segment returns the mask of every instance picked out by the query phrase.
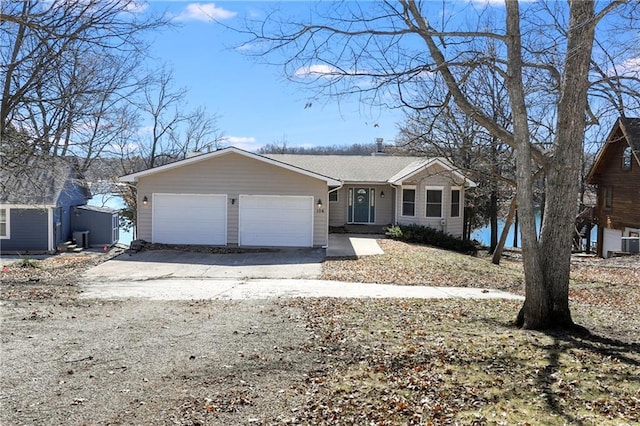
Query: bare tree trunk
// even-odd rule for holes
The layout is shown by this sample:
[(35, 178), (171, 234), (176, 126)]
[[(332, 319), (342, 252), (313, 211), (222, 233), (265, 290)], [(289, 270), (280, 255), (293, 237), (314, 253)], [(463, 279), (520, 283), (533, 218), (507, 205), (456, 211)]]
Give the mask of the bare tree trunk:
[(542, 269), (541, 253), (537, 239), (533, 198), (533, 181), (532, 172), (533, 168), (532, 151), (522, 74), (523, 65), (521, 39), (519, 4), (514, 1), (506, 1), (507, 20), (506, 24), (508, 36), (506, 42), (508, 53), (507, 75), (506, 82), (509, 88), (513, 117), (513, 133), (516, 145), (515, 154), (516, 161), (517, 201), (521, 224), (523, 261), (525, 280), (525, 301), (521, 312), (524, 312), (523, 321), (517, 321), (525, 328), (540, 329), (545, 327), (545, 322), (549, 311), (550, 303)]
[[(554, 151), (546, 168), (545, 203), (545, 211), (539, 244), (540, 258), (536, 282), (541, 277), (540, 288), (531, 288), (527, 278), (526, 301), (516, 321), (524, 327), (537, 329), (573, 326), (568, 300), (572, 237), (579, 193), (578, 190), (587, 101), (588, 75), (594, 36), (594, 1), (570, 1), (570, 19), (567, 40), (567, 52), (561, 89), (561, 94), (558, 106), (557, 131)], [(523, 232), (523, 251), (525, 242), (525, 232)]]
[(490, 244), (489, 253), (491, 254), (495, 253), (498, 245), (498, 200), (497, 189), (494, 187), (491, 192), (490, 199), (489, 213), (490, 217)]
[[(546, 205), (541, 237), (541, 248), (543, 252), (553, 254), (545, 257), (543, 266), (546, 280), (549, 284), (549, 290), (552, 302), (551, 326), (565, 326), (572, 323), (568, 302), (569, 282), (572, 238), (578, 206), (579, 184), (586, 120), (587, 92), (589, 85), (588, 77), (594, 34), (594, 1), (572, 1), (571, 6), (567, 51), (573, 53), (567, 54), (561, 96), (558, 106), (558, 119), (556, 139), (556, 149), (553, 155), (553, 167), (549, 167), (546, 174)], [(552, 222), (556, 226), (548, 226)]]
[(505, 224), (498, 243), (492, 257), (492, 263), (499, 265), (508, 234), (510, 228), (516, 211), (517, 204), (515, 196), (511, 201), (508, 214), (506, 219)]
[[(518, 247), (519, 224), (518, 212), (516, 209), (515, 213), (514, 224), (513, 243), (513, 247)], [(535, 212), (534, 214), (534, 221), (535, 219)]]

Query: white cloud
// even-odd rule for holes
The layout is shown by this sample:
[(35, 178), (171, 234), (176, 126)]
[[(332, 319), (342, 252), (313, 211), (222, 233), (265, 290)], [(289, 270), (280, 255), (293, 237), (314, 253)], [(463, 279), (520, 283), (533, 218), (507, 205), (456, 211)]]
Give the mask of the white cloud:
[(189, 3), (181, 13), (177, 15), (174, 19), (180, 21), (193, 21), (191, 20), (209, 22), (229, 19), (235, 17), (237, 13), (225, 9), (221, 7), (217, 7), (214, 3)]
[(306, 66), (299, 68), (294, 72), (294, 76), (298, 77), (315, 76), (313, 77), (322, 76), (329, 76), (338, 74), (342, 74), (343, 72), (332, 66), (324, 64), (315, 64), (317, 65)]
[(237, 47), (236, 46), (236, 50), (241, 51), (250, 51), (254, 49), (254, 45), (250, 43), (245, 43), (241, 45)]
[(635, 57), (637, 58), (631, 58), (624, 61), (618, 66), (618, 71), (621, 73), (636, 73), (640, 72), (640, 57)]
[(231, 136), (226, 136), (221, 140), (224, 144), (245, 150), (250, 151), (254, 151), (259, 148), (255, 137)]

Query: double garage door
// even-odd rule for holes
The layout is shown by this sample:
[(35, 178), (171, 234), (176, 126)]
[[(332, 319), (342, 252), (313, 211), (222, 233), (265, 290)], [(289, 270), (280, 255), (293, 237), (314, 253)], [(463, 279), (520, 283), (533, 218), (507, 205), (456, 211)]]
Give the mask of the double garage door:
[[(243, 246), (274, 246), (311, 247), (313, 243), (313, 196), (248, 195), (240, 195), (238, 202), (238, 245)], [(153, 194), (152, 242), (172, 244), (219, 245), (227, 245), (228, 223), (228, 209), (237, 208), (229, 202), (227, 195), (191, 194)]]

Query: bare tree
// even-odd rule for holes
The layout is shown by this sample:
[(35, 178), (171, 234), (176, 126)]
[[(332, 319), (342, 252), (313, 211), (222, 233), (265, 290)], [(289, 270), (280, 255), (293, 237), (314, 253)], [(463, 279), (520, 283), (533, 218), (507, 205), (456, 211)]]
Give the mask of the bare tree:
[(136, 188), (134, 184), (116, 183), (116, 178), (120, 175), (133, 173), (148, 168), (152, 168), (186, 158), (190, 153), (216, 150), (224, 145), (224, 135), (217, 125), (217, 116), (200, 107), (193, 110), (188, 109), (186, 98), (188, 92), (186, 88), (176, 88), (172, 72), (163, 67), (153, 79), (149, 80), (137, 98), (131, 97), (133, 103), (121, 116), (124, 128), (109, 145), (109, 150), (104, 153), (106, 157), (114, 157), (120, 160), (110, 177), (118, 193), (122, 198), (126, 206), (122, 211), (123, 223), (125, 227), (135, 226), (137, 205)]
[[(614, 13), (630, 15), (626, 31), (633, 31), (640, 12), (636, 2), (614, 0), (596, 9), (595, 1), (541, 2), (521, 6), (515, 1), (506, 1), (506, 10), (487, 9), (488, 13), (495, 13), (502, 23), (491, 26), (478, 19), (474, 25), (467, 14), (464, 21), (433, 3), (402, 0), (370, 3), (349, 2), (322, 4), (308, 22), (273, 15), (255, 27), (249, 23), (250, 42), (262, 48), (259, 54), (272, 61), (282, 55), (285, 73), (293, 79), (306, 81), (321, 94), (341, 96), (357, 93), (362, 100), (371, 104), (397, 106), (407, 93), (430, 80), (440, 79), (447, 88), (447, 94), (464, 114), (472, 118), (492, 135), (513, 149), (516, 163), (517, 204), (522, 237), (526, 298), (516, 321), (521, 327), (532, 329), (573, 326), (568, 299), (569, 275), (573, 225), (577, 210), (579, 178), (587, 116), (592, 116), (589, 101), (594, 57), (593, 44), (598, 23), (610, 28), (609, 16)], [(488, 69), (506, 88), (511, 115), (508, 128), (494, 118), (490, 112), (465, 92), (464, 83), (475, 70)], [(546, 207), (540, 235), (536, 232), (534, 210), (534, 189), (541, 169), (544, 175)], [(607, 80), (617, 84), (599, 86), (600, 91), (619, 91), (619, 84), (628, 83), (619, 76), (607, 74)], [(491, 40), (496, 46), (495, 52), (475, 50), (473, 40)], [(434, 107), (431, 103), (418, 108)], [(443, 100), (436, 99), (436, 108)], [(635, 37), (629, 32), (626, 39)]]
[[(69, 155), (81, 158), (81, 167), (86, 168), (111, 142), (115, 134), (122, 129), (119, 119), (129, 97), (145, 84), (145, 77), (139, 71), (146, 45), (140, 35), (168, 24), (166, 18), (138, 13), (138, 4), (129, 0), (92, 0), (78, 1), (56, 0), (45, 1), (4, 1), (0, 10), (1, 66), (0, 142), (3, 154), (63, 156)], [(14, 138), (16, 132), (27, 137), (19, 139)]]

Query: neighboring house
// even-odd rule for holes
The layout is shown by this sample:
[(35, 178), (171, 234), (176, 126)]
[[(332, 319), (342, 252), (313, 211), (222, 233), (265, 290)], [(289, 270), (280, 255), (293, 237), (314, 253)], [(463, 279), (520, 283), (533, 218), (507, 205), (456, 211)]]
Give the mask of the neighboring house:
[[(85, 209), (87, 201), (91, 196), (85, 181), (70, 161), (60, 158), (49, 158), (29, 161), (26, 167), (18, 172), (0, 171), (0, 253), (48, 252), (55, 251), (61, 244), (72, 239), (74, 232), (83, 231), (88, 243), (97, 245), (112, 244), (117, 241), (117, 233), (113, 234), (112, 224), (114, 216), (117, 224), (117, 211), (103, 211), (85, 218), (85, 223), (78, 223), (80, 209)], [(109, 238), (101, 238), (102, 226), (97, 218), (105, 215), (109, 215)], [(92, 236), (97, 238), (92, 242)]]
[(159, 243), (217, 245), (319, 247), (328, 245), (328, 227), (348, 224), (381, 225), (417, 223), (430, 226), (458, 236), (462, 234), (465, 189), (476, 185), (442, 159), (428, 159), (419, 157), (367, 156), (260, 155), (231, 147), (121, 177), (121, 181), (136, 182), (138, 198), (137, 226), (138, 238)]
[(603, 257), (609, 257), (612, 252), (624, 251), (625, 240), (640, 236), (640, 118), (627, 118), (621, 117), (615, 124), (605, 144), (599, 153), (587, 177), (587, 183), (597, 185), (597, 194), (596, 217), (598, 225), (597, 254)]

